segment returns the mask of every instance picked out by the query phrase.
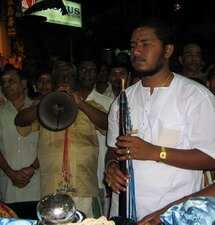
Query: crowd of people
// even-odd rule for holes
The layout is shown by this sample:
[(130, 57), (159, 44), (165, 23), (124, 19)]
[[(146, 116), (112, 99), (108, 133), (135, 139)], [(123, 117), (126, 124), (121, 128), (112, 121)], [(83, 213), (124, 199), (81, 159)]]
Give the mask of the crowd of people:
[[(191, 196), (215, 196), (214, 174), (215, 166), (215, 134), (213, 130), (215, 126), (215, 66), (211, 65), (206, 71), (202, 72), (204, 64), (201, 47), (198, 43), (191, 41), (183, 43), (178, 58), (181, 68), (180, 72), (172, 70), (170, 61), (175, 49), (173, 31), (165, 22), (152, 18), (144, 21), (133, 30), (130, 41), (130, 57), (128, 53), (123, 59), (122, 54), (117, 54), (110, 64), (92, 54), (81, 58), (73, 63), (60, 57), (50, 58), (49, 64), (40, 69), (32, 58), (26, 61), (21, 70), (9, 65), (5, 66), (1, 74), (0, 121), (0, 200), (14, 211), (19, 218), (37, 219), (36, 208), (38, 201), (44, 196), (57, 192), (67, 192), (72, 196), (78, 210), (82, 211), (87, 217), (99, 217), (103, 215), (109, 218), (118, 217), (119, 201), (119, 195), (125, 191), (132, 204), (127, 210), (127, 216), (140, 225), (155, 224), (161, 224), (160, 216), (171, 206), (187, 200)], [(68, 127), (63, 130), (54, 131), (43, 125), (38, 115), (38, 106), (41, 100), (53, 92), (65, 92), (74, 102), (78, 111), (75, 121)], [(122, 90), (122, 79), (125, 83), (127, 102), (127, 120), (126, 127), (127, 135), (119, 136), (119, 97)], [(123, 160), (127, 162), (127, 172), (121, 170), (120, 164)]]

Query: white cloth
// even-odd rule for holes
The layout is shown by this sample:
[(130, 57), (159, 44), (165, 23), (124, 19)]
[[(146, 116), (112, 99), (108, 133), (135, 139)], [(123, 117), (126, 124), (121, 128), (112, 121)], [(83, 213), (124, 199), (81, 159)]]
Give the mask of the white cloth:
[[(98, 169), (97, 171), (99, 188), (104, 188), (103, 179), (104, 179), (105, 163), (105, 157), (107, 150), (106, 140), (106, 136), (101, 134), (98, 130), (97, 132), (99, 144), (99, 152), (98, 165)], [(103, 106), (106, 111), (109, 112), (110, 106), (113, 101), (114, 100), (109, 97), (105, 96), (96, 91), (95, 88), (94, 88), (90, 94), (88, 96), (86, 100), (87, 101), (93, 100), (97, 103)]]
[(116, 97), (113, 92), (111, 83), (108, 82), (108, 86), (102, 94), (111, 98), (114, 100)]
[[(11, 168), (17, 170), (22, 168), (27, 167), (32, 164), (37, 157), (37, 149), (38, 133), (34, 132), (26, 137), (23, 137), (18, 133), (14, 124), (14, 119), (17, 113), (17, 111), (10, 101), (6, 101), (3, 105), (0, 106), (0, 150)], [(30, 183), (23, 188), (18, 188), (14, 186), (9, 178), (5, 174), (1, 169), (0, 172), (0, 183), (1, 181), (0, 190), (0, 200), (7, 203), (21, 202), (30, 201), (36, 201), (40, 199), (40, 174), (36, 172), (31, 179)], [(30, 99), (26, 99), (25, 107), (29, 106), (32, 102)]]
[[(137, 135), (146, 141), (159, 146), (171, 147), (179, 149), (198, 149), (215, 158), (215, 134), (214, 130), (215, 124), (215, 98), (211, 92), (204, 86), (192, 80), (174, 73), (174, 78), (169, 87), (155, 88), (151, 96), (149, 87), (143, 87), (141, 81), (126, 89), (126, 93), (131, 117), (132, 129), (138, 131)], [(181, 197), (197, 191), (202, 187), (202, 171), (190, 170), (182, 169), (153, 161), (147, 161), (133, 160), (134, 168), (136, 202), (138, 221), (146, 215), (156, 210)], [(109, 115), (109, 125), (107, 137), (107, 144), (111, 147), (115, 147), (116, 138), (119, 134), (118, 123), (118, 98), (113, 103)], [(117, 212), (112, 212), (111, 216), (117, 215)]]
[[(101, 210), (103, 215), (107, 216), (109, 213), (109, 200), (110, 199), (106, 198), (106, 191), (104, 183), (105, 162), (105, 157), (107, 150), (106, 139), (106, 135), (102, 135), (98, 130), (97, 133), (99, 144), (99, 150), (98, 163), (98, 167), (97, 172), (99, 189), (101, 189), (100, 198)], [(90, 94), (88, 96), (86, 100), (93, 100), (97, 103), (103, 106), (106, 111), (109, 112), (110, 107), (113, 101), (113, 99), (100, 93), (94, 88)]]

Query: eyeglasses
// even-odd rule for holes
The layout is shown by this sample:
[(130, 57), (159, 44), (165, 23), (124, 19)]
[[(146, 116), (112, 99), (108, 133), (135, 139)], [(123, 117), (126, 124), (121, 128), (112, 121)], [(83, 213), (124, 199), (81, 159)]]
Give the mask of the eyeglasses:
[(8, 85), (6, 84), (13, 85), (19, 83), (20, 81), (15, 80), (11, 79), (6, 79), (8, 80), (2, 80), (1, 82), (2, 86)]
[(87, 73), (86, 72), (95, 74), (97, 71), (95, 68), (88, 68), (82, 67), (84, 68), (80, 68), (79, 71), (79, 72), (83, 73)]
[(201, 58), (201, 53), (199, 53), (195, 54), (189, 52), (185, 53), (184, 57), (191, 58)]

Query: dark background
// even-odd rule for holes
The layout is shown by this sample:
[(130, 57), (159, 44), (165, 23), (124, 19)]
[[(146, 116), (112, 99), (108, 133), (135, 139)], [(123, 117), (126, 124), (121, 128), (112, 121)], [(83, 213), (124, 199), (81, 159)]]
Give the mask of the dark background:
[[(192, 38), (200, 41), (204, 50), (204, 56), (207, 61), (215, 62), (214, 54), (215, 50), (215, 26), (214, 22), (215, 4), (214, 0), (155, 0), (111, 0), (107, 1), (101, 0), (84, 0), (82, 1), (76, 1), (82, 3), (82, 10), (83, 28), (66, 27), (61, 25), (50, 24), (43, 22), (38, 18), (24, 17), (18, 17), (17, 22), (18, 36), (22, 38), (25, 44), (26, 55), (32, 55), (36, 57), (47, 57), (53, 54), (60, 54), (69, 57), (72, 55), (78, 55), (81, 50), (97, 52), (103, 49), (129, 49), (129, 40), (132, 29), (136, 23), (147, 17), (159, 17), (168, 22), (173, 28), (177, 35), (177, 43), (186, 38)], [(178, 3), (183, 7), (179, 10), (175, 11), (174, 4)]]

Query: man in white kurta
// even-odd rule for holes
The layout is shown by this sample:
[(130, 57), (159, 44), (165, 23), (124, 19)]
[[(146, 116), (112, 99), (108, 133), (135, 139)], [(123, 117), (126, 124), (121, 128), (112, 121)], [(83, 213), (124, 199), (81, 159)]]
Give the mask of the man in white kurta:
[[(153, 94), (150, 93), (150, 88), (142, 86), (141, 80), (126, 90), (126, 92), (131, 119), (132, 129), (139, 131), (136, 135), (142, 139), (155, 145), (175, 148), (178, 149), (198, 149), (215, 159), (215, 151), (214, 147), (215, 139), (215, 134), (214, 130), (215, 124), (215, 99), (212, 93), (207, 90), (203, 85), (184, 77), (174, 73), (174, 77), (169, 87), (162, 87), (154, 88)], [(173, 201), (197, 191), (202, 188), (202, 171), (194, 170), (188, 170), (179, 168), (154, 161), (133, 160), (134, 170), (135, 187), (137, 214), (137, 220), (138, 220)], [(112, 105), (109, 116), (109, 126), (107, 140), (108, 146), (115, 148), (116, 139), (119, 135), (118, 118), (119, 112), (118, 97)], [(112, 206), (111, 216), (117, 215), (117, 206), (113, 201)]]

